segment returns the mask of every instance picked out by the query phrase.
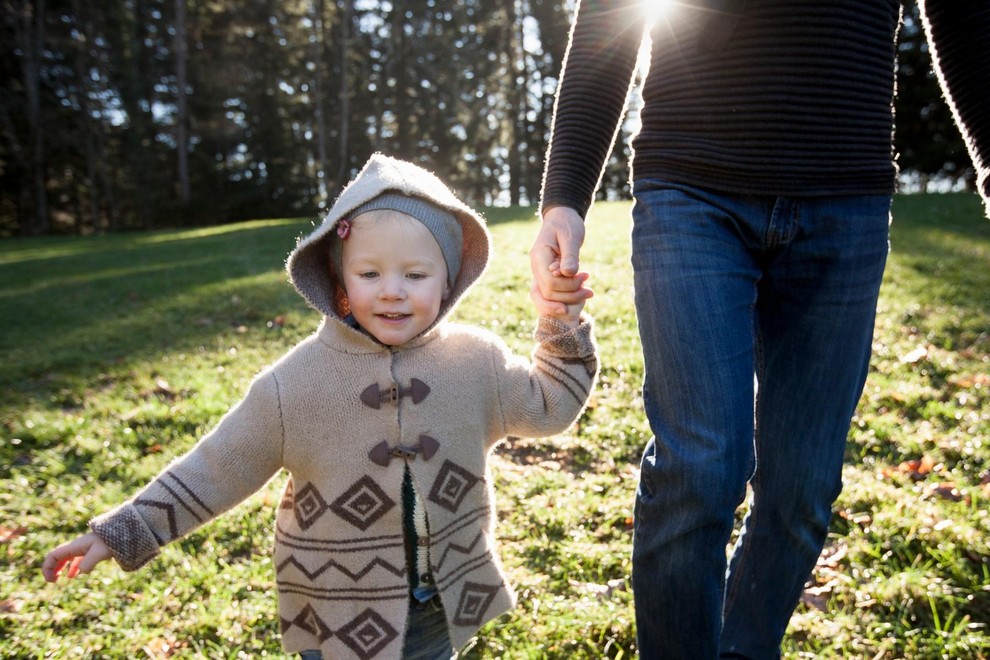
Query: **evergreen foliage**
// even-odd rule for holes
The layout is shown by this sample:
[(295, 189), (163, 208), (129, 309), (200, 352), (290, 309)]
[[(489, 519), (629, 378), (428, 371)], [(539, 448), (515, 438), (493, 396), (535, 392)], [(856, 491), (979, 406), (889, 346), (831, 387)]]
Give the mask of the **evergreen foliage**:
[[(537, 201), (556, 85), (565, 50), (574, 0), (470, 0), (447, 4), (432, 0), (201, 0), (11, 0), (0, 4), (0, 209), (0, 236), (98, 232), (224, 223), (250, 218), (285, 215), (315, 216), (374, 150), (428, 164), (473, 204), (533, 204)], [(897, 149), (902, 169), (918, 184), (941, 178), (965, 186), (972, 178), (964, 148), (935, 82), (914, 3), (907, 5), (900, 49)], [(619, 142), (601, 187), (600, 198), (628, 197), (625, 141)]]

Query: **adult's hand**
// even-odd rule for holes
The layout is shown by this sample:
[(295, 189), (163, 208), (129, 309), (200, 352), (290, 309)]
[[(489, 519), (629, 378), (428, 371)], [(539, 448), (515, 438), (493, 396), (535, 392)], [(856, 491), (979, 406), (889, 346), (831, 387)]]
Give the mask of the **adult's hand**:
[(530, 251), (533, 279), (531, 297), (540, 314), (558, 316), (567, 314), (569, 305), (578, 305), (593, 295), (592, 291), (583, 285), (589, 276), (579, 271), (579, 255), (585, 236), (584, 221), (575, 209), (562, 206), (549, 208), (544, 214), (540, 230)]

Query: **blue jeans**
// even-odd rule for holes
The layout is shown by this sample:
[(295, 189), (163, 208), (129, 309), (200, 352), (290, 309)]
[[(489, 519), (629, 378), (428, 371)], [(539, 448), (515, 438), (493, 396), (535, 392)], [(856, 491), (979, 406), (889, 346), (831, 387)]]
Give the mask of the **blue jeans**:
[[(636, 307), (645, 360), (644, 402), (653, 437), (645, 450), (635, 508), (633, 574), (639, 647), (642, 659), (775, 658), (791, 614), (824, 543), (835, 498), (839, 495), (846, 436), (867, 374), (878, 293), (888, 250), (889, 195), (822, 198), (785, 198), (730, 195), (657, 180), (636, 181), (632, 249)], [(751, 507), (727, 568), (726, 547), (749, 483), (752, 489)]]
[[(409, 615), (402, 653), (403, 660), (449, 660), (454, 654), (449, 637), (445, 612), (440, 597), (437, 596), (426, 602), (420, 602), (413, 598), (410, 599)], [(300, 654), (301, 660), (323, 660), (320, 650), (308, 650)]]

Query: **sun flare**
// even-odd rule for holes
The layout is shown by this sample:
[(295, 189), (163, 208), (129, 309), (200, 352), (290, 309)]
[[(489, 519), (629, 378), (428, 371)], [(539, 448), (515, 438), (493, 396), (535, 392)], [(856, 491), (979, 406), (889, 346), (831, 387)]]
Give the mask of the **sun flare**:
[(649, 24), (652, 25), (667, 15), (675, 3), (674, 0), (643, 0), (642, 4), (644, 13)]

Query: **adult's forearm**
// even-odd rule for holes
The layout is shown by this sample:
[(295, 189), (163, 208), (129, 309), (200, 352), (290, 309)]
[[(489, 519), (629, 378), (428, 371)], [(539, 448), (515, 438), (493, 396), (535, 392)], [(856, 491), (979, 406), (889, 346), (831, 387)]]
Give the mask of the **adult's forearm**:
[(646, 23), (641, 0), (585, 0), (579, 3), (558, 85), (551, 139), (547, 159), (541, 202), (542, 207), (561, 205), (575, 208), (583, 217), (589, 208), (620, 125)]
[(990, 90), (990, 51), (986, 40), (990, 30), (990, 6), (983, 3), (965, 3), (958, 0), (923, 0), (921, 4), (922, 15), (932, 54), (934, 65), (945, 96), (963, 136), (977, 173), (977, 185), (990, 213)]

